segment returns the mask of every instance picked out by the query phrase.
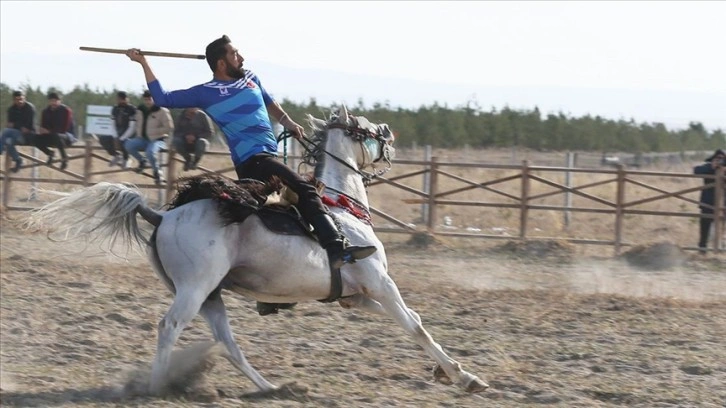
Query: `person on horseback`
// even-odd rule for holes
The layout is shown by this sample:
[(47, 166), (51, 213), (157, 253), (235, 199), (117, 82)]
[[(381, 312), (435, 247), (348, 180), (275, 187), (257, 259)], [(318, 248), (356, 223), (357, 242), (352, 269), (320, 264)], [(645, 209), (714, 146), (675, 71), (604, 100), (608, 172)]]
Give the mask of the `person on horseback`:
[[(159, 106), (170, 108), (199, 107), (210, 116), (224, 133), (238, 177), (267, 181), (273, 176), (279, 177), (284, 184), (298, 195), (298, 208), (302, 217), (312, 226), (321, 246), (326, 250), (331, 270), (338, 269), (344, 264), (368, 257), (376, 251), (375, 246), (350, 246), (321, 200), (316, 188), (277, 158), (278, 144), (271, 125), (270, 115), (298, 140), (304, 135), (304, 129), (290, 118), (280, 105), (267, 92), (256, 75), (243, 67), (244, 59), (232, 44), (228, 36), (224, 35), (208, 44), (205, 54), (207, 62), (213, 73), (213, 80), (184, 90), (165, 92), (143, 55), (138, 49), (129, 49), (126, 54), (129, 58), (142, 66), (149, 91)], [(261, 315), (276, 313), (279, 308), (289, 308), (294, 304), (258, 303), (256, 308)]]

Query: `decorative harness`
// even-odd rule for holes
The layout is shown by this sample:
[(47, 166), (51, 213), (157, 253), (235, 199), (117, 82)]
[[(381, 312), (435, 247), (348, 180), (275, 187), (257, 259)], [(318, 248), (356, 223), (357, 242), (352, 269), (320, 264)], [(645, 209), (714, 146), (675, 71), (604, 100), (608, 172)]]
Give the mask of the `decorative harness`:
[[(301, 164), (306, 164), (314, 167), (321, 157), (325, 154), (361, 176), (364, 186), (368, 186), (373, 178), (383, 175), (391, 169), (391, 160), (395, 151), (389, 142), (395, 139), (387, 124), (374, 125), (366, 119), (353, 116), (348, 116), (352, 125), (328, 121), (325, 129), (320, 131), (314, 141), (302, 135), (300, 142), (305, 151)], [(363, 155), (372, 159), (370, 163), (374, 170), (373, 172), (367, 172), (353, 166), (342, 159), (324, 149), (322, 142), (327, 138), (328, 129), (342, 129), (348, 137), (359, 143)], [(369, 209), (357, 200), (339, 190), (326, 186), (327, 189), (337, 193), (337, 200), (327, 194), (321, 197), (323, 204), (332, 207), (342, 208), (360, 220), (371, 226), (373, 225)], [(331, 291), (329, 297), (320, 301), (326, 303), (336, 301), (341, 297), (343, 288), (342, 277), (339, 269), (331, 271)], [(385, 168), (376, 171), (373, 164), (383, 160), (386, 164)], [(375, 159), (368, 148), (373, 143), (377, 144), (376, 150), (378, 154)], [(286, 129), (278, 138), (278, 142), (292, 136)]]
[[(325, 154), (361, 176), (364, 186), (368, 186), (374, 178), (383, 175), (391, 169), (391, 160), (395, 150), (388, 142), (393, 139), (392, 133), (386, 124), (375, 125), (363, 117), (358, 117), (349, 115), (351, 125), (334, 122), (326, 124), (326, 129), (339, 129), (344, 130), (346, 135), (359, 143), (364, 156), (372, 156), (367, 148), (370, 143), (377, 143), (378, 156), (371, 161), (371, 165), (381, 161), (385, 161), (385, 168), (369, 172), (356, 168), (340, 158), (324, 149), (322, 145), (323, 137), (317, 137), (315, 141), (303, 136), (300, 141), (305, 151), (300, 165), (306, 164), (314, 167), (321, 155)], [(328, 206), (342, 208), (360, 220), (372, 226), (373, 224), (370, 211), (359, 201), (338, 190), (326, 186), (326, 188), (338, 194), (337, 200), (327, 194), (322, 197), (323, 203)], [(291, 137), (291, 133), (286, 130), (279, 136), (278, 141)]]
[(337, 200), (334, 200), (331, 196), (327, 195), (322, 196), (322, 203), (330, 207), (337, 207), (342, 208), (360, 220), (373, 227), (370, 211), (361, 204), (336, 190), (331, 188), (331, 190), (335, 191), (339, 194)]

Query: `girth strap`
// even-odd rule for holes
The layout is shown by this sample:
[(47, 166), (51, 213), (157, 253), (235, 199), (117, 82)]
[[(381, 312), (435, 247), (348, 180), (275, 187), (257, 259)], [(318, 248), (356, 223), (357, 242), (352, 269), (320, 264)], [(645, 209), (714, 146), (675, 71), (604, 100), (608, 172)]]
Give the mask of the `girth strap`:
[(342, 297), (342, 292), (343, 288), (342, 279), (340, 268), (335, 268), (337, 269), (330, 268), (331, 276), (331, 285), (330, 294), (327, 298), (317, 301), (324, 303), (331, 303), (336, 301)]

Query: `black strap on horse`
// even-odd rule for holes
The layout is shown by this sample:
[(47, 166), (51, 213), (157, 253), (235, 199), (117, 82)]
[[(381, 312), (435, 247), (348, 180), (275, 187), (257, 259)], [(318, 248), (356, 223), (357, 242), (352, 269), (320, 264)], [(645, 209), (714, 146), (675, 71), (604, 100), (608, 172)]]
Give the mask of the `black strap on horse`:
[(343, 286), (341, 273), (340, 268), (335, 268), (337, 269), (330, 268), (331, 276), (331, 283), (330, 294), (326, 299), (317, 300), (322, 303), (330, 303), (334, 302), (338, 300), (342, 297)]
[[(324, 303), (330, 303), (339, 300), (342, 296), (343, 286), (340, 268), (335, 269), (331, 268), (330, 267), (331, 279), (330, 295), (326, 298), (317, 301)], [(312, 154), (312, 149), (308, 146), (314, 145), (312, 141), (303, 135), (303, 136), (298, 140), (308, 154)], [(293, 133), (285, 129), (277, 138), (277, 142), (283, 141), (293, 137)], [(341, 160), (332, 155), (331, 156), (340, 161)]]

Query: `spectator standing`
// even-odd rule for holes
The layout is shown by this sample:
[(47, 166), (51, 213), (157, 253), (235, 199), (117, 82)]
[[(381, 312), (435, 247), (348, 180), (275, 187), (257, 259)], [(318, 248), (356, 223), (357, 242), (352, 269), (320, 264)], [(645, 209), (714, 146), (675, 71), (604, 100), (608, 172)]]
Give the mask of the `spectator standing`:
[[(710, 230), (713, 220), (715, 200), (715, 179), (704, 178), (704, 185), (713, 184), (709, 188), (702, 189), (699, 201), (699, 206), (702, 216), (700, 219), (699, 242), (698, 241), (699, 252), (706, 253), (707, 249)], [(719, 168), (726, 166), (726, 152), (721, 149), (717, 149), (711, 156), (705, 159), (705, 163), (698, 166), (694, 167), (694, 174), (707, 175), (714, 175)], [(724, 186), (725, 196), (722, 202), (726, 203), (726, 186)]]

